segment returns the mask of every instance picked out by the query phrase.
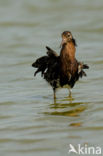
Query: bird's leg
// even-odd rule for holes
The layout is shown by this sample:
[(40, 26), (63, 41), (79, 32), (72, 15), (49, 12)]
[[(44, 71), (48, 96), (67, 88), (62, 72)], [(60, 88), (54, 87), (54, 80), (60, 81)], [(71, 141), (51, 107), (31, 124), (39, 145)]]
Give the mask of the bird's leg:
[(53, 88), (54, 99), (56, 99), (56, 88)]
[(71, 89), (69, 89), (69, 97), (71, 97), (72, 96)]

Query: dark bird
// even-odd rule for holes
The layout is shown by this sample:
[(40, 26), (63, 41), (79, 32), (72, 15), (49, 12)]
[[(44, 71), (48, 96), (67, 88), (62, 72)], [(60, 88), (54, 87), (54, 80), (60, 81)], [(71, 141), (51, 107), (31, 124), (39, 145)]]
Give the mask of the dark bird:
[(76, 42), (72, 35), (70, 31), (64, 31), (62, 34), (62, 38), (60, 54), (59, 56), (55, 51), (48, 47), (46, 47), (47, 51), (47, 55), (39, 58), (32, 64), (32, 68), (33, 67), (37, 68), (36, 72), (34, 74), (35, 77), (38, 72), (41, 72), (41, 76), (52, 86), (54, 94), (54, 98), (56, 98), (56, 89), (61, 87), (65, 87), (69, 88), (69, 95), (70, 97), (71, 93), (70, 89), (74, 87), (74, 85), (76, 82), (77, 81), (84, 76), (86, 76), (84, 69), (88, 69), (89, 67), (88, 65), (78, 61), (77, 60), (75, 57), (76, 47)]

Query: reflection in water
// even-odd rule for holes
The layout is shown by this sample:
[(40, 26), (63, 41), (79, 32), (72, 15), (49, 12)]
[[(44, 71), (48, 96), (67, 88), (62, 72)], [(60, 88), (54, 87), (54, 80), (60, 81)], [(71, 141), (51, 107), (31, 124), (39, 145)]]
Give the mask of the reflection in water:
[(80, 127), (82, 124), (82, 122), (77, 122), (79, 123), (71, 123), (70, 126), (76, 127)]
[[(34, 156), (32, 155), (41, 156), (47, 155), (51, 156), (54, 155), (58, 156), (63, 155), (67, 155), (69, 143), (73, 143), (73, 145), (86, 142), (96, 146), (98, 145), (102, 147), (103, 143), (103, 75), (103, 9), (103, 0), (85, 1), (80, 0), (76, 1), (48, 0), (43, 0), (43, 4), (38, 0), (0, 0), (0, 10), (1, 14), (0, 19), (0, 35), (2, 39), (0, 41), (0, 83), (0, 146), (0, 156)], [(64, 98), (64, 96), (69, 94), (62, 89), (55, 102), (51, 102), (53, 97), (51, 89), (41, 78), (39, 74), (35, 81), (33, 77), (34, 72), (31, 66), (31, 63), (40, 56), (46, 54), (45, 45), (49, 46), (58, 52), (60, 51), (59, 46), (61, 41), (60, 33), (63, 31), (68, 29), (73, 32), (73, 34), (77, 40), (78, 45), (77, 52), (78, 59), (85, 62), (90, 65), (90, 70), (88, 71), (87, 78), (80, 80), (73, 91), (73, 97), (76, 99)], [(89, 100), (89, 103), (84, 102)]]
[[(79, 116), (81, 112), (85, 111), (87, 107), (87, 103), (79, 102), (73, 102), (74, 100), (72, 97), (70, 98), (67, 97), (61, 100), (54, 100), (54, 103), (49, 105), (50, 111), (48, 112), (43, 113), (46, 114), (51, 115), (62, 116), (69, 116), (74, 117)], [(72, 106), (72, 110), (71, 108)]]

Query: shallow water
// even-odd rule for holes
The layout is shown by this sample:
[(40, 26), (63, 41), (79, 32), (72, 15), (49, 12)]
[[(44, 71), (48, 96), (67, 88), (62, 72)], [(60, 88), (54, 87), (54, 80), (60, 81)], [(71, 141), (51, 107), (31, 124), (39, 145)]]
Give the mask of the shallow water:
[[(79, 144), (83, 145), (86, 143), (90, 146), (103, 146), (103, 69), (103, 0), (90, 0), (78, 0), (71, 1), (63, 0), (45, 0), (41, 1), (31, 0), (1, 0), (0, 3), (0, 83), (1, 81), (0, 90), (0, 155), (5, 156), (48, 156), (57, 156), (68, 155), (69, 145), (70, 143), (76, 146)], [(71, 30), (77, 41), (78, 46), (76, 55), (78, 59), (89, 64), (90, 68), (87, 72), (88, 77), (84, 78), (78, 82), (72, 91), (72, 98), (68, 98), (68, 90), (62, 89), (57, 92), (57, 100), (53, 102), (53, 96), (52, 89), (41, 77), (39, 73), (34, 79), (33, 75), (35, 70), (31, 66), (35, 59), (46, 53), (45, 46), (48, 45), (59, 53), (60, 49), (59, 48), (61, 40), (60, 33), (65, 30)]]

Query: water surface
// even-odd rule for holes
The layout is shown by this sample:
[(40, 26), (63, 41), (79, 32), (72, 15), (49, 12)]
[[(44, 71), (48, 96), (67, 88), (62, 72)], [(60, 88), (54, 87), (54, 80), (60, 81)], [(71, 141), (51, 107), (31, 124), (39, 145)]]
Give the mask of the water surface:
[[(57, 156), (68, 155), (69, 145), (70, 143), (76, 146), (80, 144), (84, 145), (86, 143), (90, 146), (101, 146), (102, 148), (103, 142), (103, 87), (103, 22), (103, 1), (89, 0), (78, 0), (71, 1), (63, 0), (45, 0), (41, 1), (31, 0), (1, 0), (0, 3), (0, 83), (1, 81), (0, 90), (0, 155), (5, 156), (48, 156)], [(45, 46), (48, 45), (59, 53), (60, 49), (59, 48), (61, 40), (61, 34), (64, 30), (68, 30), (72, 31), (73, 35), (76, 39), (78, 45), (76, 55), (77, 59), (86, 62), (91, 67), (87, 72), (88, 77), (84, 78), (78, 82), (72, 91), (72, 98), (68, 98), (68, 90), (64, 89), (57, 91), (57, 100), (53, 102), (53, 96), (52, 89), (41, 77), (39, 73), (37, 77), (33, 78), (34, 70), (31, 65), (35, 59), (45, 54)]]

